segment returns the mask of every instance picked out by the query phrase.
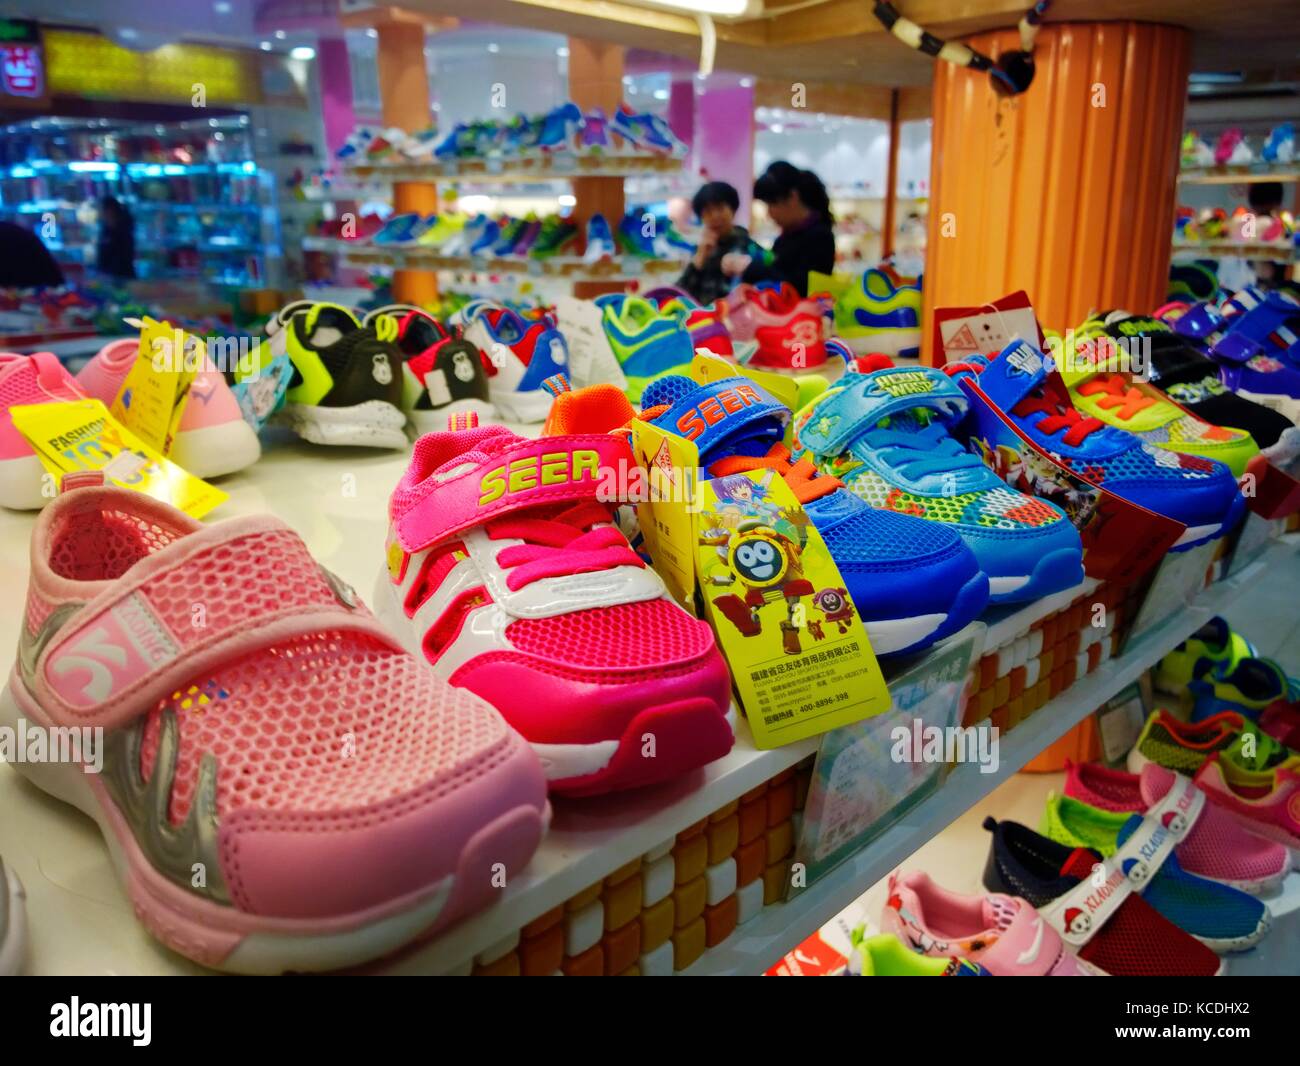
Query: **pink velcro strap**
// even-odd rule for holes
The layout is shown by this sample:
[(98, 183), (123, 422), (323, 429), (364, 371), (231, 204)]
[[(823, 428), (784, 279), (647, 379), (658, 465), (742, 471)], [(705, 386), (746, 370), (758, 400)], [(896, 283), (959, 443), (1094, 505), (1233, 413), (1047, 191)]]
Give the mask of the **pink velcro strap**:
[(293, 637), (341, 629), (366, 632), (394, 648), (398, 647), (345, 584), (323, 571), (294, 532), (276, 519), (260, 516), (212, 525), (182, 538), (135, 564), (121, 580), (88, 603), (56, 633), (35, 664), (35, 695), (57, 723), (109, 727), (121, 725), (146, 712), (177, 689), (228, 662)]
[(437, 487), (398, 518), (395, 527), (401, 548), (413, 553), (501, 515), (544, 504), (603, 499), (598, 491), (604, 484), (611, 501), (620, 498), (615, 490), (637, 464), (626, 440), (605, 434), (587, 434), (522, 441), (498, 453), (488, 461), (437, 483)]

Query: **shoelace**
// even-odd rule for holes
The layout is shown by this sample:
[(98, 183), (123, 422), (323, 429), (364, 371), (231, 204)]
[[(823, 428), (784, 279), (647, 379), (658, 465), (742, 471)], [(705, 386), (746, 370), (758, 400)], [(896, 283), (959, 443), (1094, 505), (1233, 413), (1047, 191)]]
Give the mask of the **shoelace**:
[(775, 444), (764, 457), (732, 456), (717, 460), (709, 466), (709, 473), (715, 477), (758, 470), (771, 469), (781, 475), (794, 494), (797, 501), (802, 504), (821, 498), (843, 487), (843, 482), (834, 477), (818, 473), (809, 457), (805, 456), (797, 462), (792, 462), (789, 450), (780, 444)]
[(862, 438), (891, 466), (908, 479), (917, 479), (932, 475), (946, 476), (950, 474), (959, 485), (963, 483), (975, 488), (984, 479), (985, 465), (978, 457), (967, 451), (936, 422), (916, 431), (908, 431), (893, 429), (883, 425), (866, 432)]
[(564, 509), (548, 518), (532, 517), (505, 518), (489, 523), (486, 528), (490, 540), (517, 539), (526, 543), (507, 547), (497, 554), (496, 563), (509, 572), (506, 584), (513, 592), (539, 579), (594, 572), (624, 566), (644, 568), (645, 564), (631, 548), (623, 534), (614, 526), (611, 512), (603, 503), (585, 501)]
[(1124, 377), (1118, 374), (1111, 374), (1104, 378), (1098, 377), (1086, 382), (1078, 388), (1079, 393), (1084, 396), (1104, 394), (1098, 401), (1099, 406), (1106, 410), (1111, 410), (1121, 419), (1127, 421), (1139, 412), (1152, 406), (1157, 402), (1155, 398), (1144, 395), (1136, 386), (1130, 386)]
[(1092, 433), (1105, 427), (1099, 419), (1083, 416), (1071, 406), (1054, 401), (1042, 394), (1029, 396), (1022, 400), (1011, 410), (1018, 417), (1024, 418), (1040, 413), (1046, 416), (1037, 422), (1036, 428), (1045, 434), (1053, 434), (1061, 430), (1066, 431), (1062, 439), (1063, 443), (1076, 448)]

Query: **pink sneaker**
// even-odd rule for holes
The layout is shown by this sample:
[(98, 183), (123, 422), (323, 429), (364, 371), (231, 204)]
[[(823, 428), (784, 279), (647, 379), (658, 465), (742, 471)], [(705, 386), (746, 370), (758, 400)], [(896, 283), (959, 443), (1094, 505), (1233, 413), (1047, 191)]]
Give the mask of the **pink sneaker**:
[(934, 957), (961, 956), (981, 965), (995, 976), (1089, 976), (1101, 973), (1067, 949), (1056, 930), (1039, 916), (1035, 908), (1023, 899), (1001, 894), (967, 896), (947, 891), (933, 882), (925, 872), (915, 871), (904, 874), (896, 872), (889, 878), (888, 899), (882, 915), (882, 931), (895, 934), (915, 951)]
[(1252, 834), (1288, 847), (1294, 867), (1300, 868), (1300, 774), (1284, 769), (1274, 770), (1272, 788), (1235, 788), (1225, 779), (1217, 754), (1210, 757), (1196, 774), (1194, 780), (1207, 795), (1208, 799), (1233, 817)]
[[(243, 416), (224, 376), (206, 356), (204, 368), (195, 376), (169, 459), (197, 477), (213, 479), (251, 466), (261, 456), (258, 434)], [(77, 375), (77, 384), (88, 395), (99, 399), (110, 408), (136, 358), (139, 341), (127, 338), (107, 344)]]
[(402, 649), (345, 584), (319, 566), (293, 531), (269, 515), (205, 525), (141, 493), (100, 485), (67, 490), (40, 515), (32, 535), (30, 584), (17, 664), (0, 699), (0, 724), (12, 729), (103, 729), (91, 758), (84, 743), (64, 762), (14, 764), (32, 783), (90, 815), (100, 826), (135, 912), (154, 937), (207, 967), (249, 973), (335, 969), (383, 956), (492, 902), (501, 880), (525, 867), (542, 836), (548, 812), (544, 778), (535, 756), (492, 707), (468, 692), (453, 690)]
[(499, 425), (425, 435), (417, 441), (409, 467), (391, 496), (387, 570), (380, 571), (375, 609), (414, 654), (425, 656), (441, 676), (493, 703), (541, 756), (552, 790), (581, 796), (663, 781), (722, 757), (733, 745), (729, 675), (709, 627), (672, 602), (659, 576), (633, 552), (598, 493), (605, 472), (631, 469), (636, 462), (626, 441), (609, 434), (580, 434), (524, 440)]
[[(1256, 836), (1242, 828), (1226, 810), (1207, 804), (1175, 853), (1184, 870), (1261, 897), (1279, 891), (1291, 864), (1286, 848)], [(1106, 768), (1099, 764), (1075, 764), (1067, 761), (1064, 794), (1107, 811), (1145, 813), (1161, 801), (1180, 776), (1173, 771), (1149, 762), (1139, 775)]]
[(16, 510), (37, 510), (49, 503), (51, 497), (43, 494), (45, 469), (27, 441), (14, 426), (9, 409), (13, 406), (85, 399), (72, 376), (52, 353), (44, 352), (31, 355), (0, 353), (0, 506)]

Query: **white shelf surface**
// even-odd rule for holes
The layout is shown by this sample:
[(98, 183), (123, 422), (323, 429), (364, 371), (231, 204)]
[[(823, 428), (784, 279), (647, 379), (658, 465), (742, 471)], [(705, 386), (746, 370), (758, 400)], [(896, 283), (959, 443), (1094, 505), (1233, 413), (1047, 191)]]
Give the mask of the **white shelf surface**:
[(683, 972), (687, 975), (761, 974), (785, 953), (809, 936), (962, 814), (985, 797), (1065, 733), (1153, 666), (1165, 653), (1196, 630), (1264, 576), (1271, 561), (1296, 551), (1293, 543), (1275, 544), (1238, 574), (1201, 592), (1193, 605), (1173, 615), (1137, 640), (1124, 654), (1107, 661), (1001, 738), (998, 770), (985, 775), (978, 764), (967, 763), (953, 769), (940, 788), (856, 854), (785, 903), (766, 907), (757, 916)]

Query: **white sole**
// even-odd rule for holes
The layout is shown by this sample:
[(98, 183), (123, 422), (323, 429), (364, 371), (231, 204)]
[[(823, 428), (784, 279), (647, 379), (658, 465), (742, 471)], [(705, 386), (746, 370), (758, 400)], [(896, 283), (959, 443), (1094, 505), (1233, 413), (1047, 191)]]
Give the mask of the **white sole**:
[(1031, 579), (1031, 575), (989, 577), (990, 597), (1006, 595), (1013, 593), (1027, 584)]
[(1300, 426), (1300, 399), (1278, 394), (1258, 394), (1244, 390), (1237, 390), (1237, 395), (1279, 412), (1286, 416), (1294, 423)]
[(546, 419), (554, 400), (552, 394), (542, 389), (523, 392), (502, 390), (490, 392), (491, 399), (502, 419), (518, 423), (540, 423)]
[(1222, 528), (1220, 522), (1192, 527), (1187, 527), (1170, 549), (1175, 548), (1201, 540), (1212, 536)]
[(246, 468), (257, 461), (261, 454), (260, 442), (256, 430), (242, 419), (178, 433), (168, 459), (197, 477), (206, 479), (220, 477)]
[(1222, 938), (1195, 936), (1193, 937), (1220, 956), (1247, 951), (1260, 943), (1272, 928), (1272, 921), (1267, 908), (1256, 929), (1249, 935), (1237, 938)]
[(921, 341), (921, 330), (899, 328), (850, 337), (841, 337), (857, 355), (864, 355), (878, 353), (894, 356), (905, 350), (919, 348)]
[(334, 446), (354, 446), (405, 449), (409, 443), (405, 430), (406, 416), (396, 407), (384, 401), (375, 400), (349, 407), (338, 408), (292, 404), (287, 405), (277, 417), (310, 443)]
[(456, 400), (432, 410), (411, 410), (407, 416), (418, 435), (448, 430), (448, 416), (463, 413), (472, 413), (478, 416), (481, 424), (488, 423), (497, 417), (496, 407), (490, 402), (475, 399)]
[(54, 497), (44, 494), (47, 472), (35, 454), (0, 461), (0, 506), (14, 510), (40, 510)]
[(866, 622), (865, 627), (872, 651), (878, 656), (890, 654), (912, 646), (923, 640), (944, 625), (948, 618), (948, 614), (928, 614), (909, 618)]
[(27, 951), (27, 921), (24, 889), (15, 872), (10, 867), (4, 866), (4, 879), (0, 883), (0, 891), (7, 893), (8, 924), (0, 944), (0, 977), (17, 975), (22, 967)]

